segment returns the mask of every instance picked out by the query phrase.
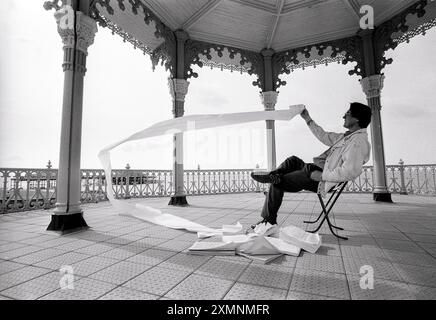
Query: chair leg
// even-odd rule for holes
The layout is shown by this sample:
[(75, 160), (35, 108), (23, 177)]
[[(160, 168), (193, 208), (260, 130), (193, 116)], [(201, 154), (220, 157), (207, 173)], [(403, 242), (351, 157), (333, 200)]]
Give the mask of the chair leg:
[[(311, 233), (315, 233), (318, 232), (326, 220), (327, 222), (330, 230), (332, 234), (336, 237), (344, 240), (348, 240), (348, 238), (339, 235), (332, 229), (343, 230), (345, 229), (336, 226), (332, 224), (328, 216), (331, 210), (345, 187), (345, 183), (335, 198), (333, 202), (327, 210), (323, 200), (322, 199), (321, 195), (318, 194), (319, 199), (322, 207), (322, 214), (320, 215), (324, 214), (324, 216), (322, 220), (316, 229), (312, 231), (308, 231)], [(329, 203), (330, 201), (332, 199), (329, 199)]]
[[(314, 224), (318, 222), (322, 216), (324, 212), (325, 211), (321, 211), (321, 212), (317, 218), (316, 220), (312, 221), (303, 221), (304, 223), (309, 224)], [(335, 190), (331, 196), (330, 197), (328, 201), (325, 206), (326, 207), (330, 206), (329, 205), (329, 204), (333, 198), (337, 191)]]

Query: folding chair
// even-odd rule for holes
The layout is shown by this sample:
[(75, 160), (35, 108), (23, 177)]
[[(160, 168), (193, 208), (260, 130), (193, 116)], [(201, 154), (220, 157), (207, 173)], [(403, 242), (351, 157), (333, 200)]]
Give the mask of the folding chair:
[(314, 233), (318, 232), (326, 220), (332, 234), (338, 238), (345, 240), (349, 238), (338, 235), (333, 229), (340, 230), (344, 230), (344, 229), (332, 224), (328, 216), (339, 197), (342, 193), (346, 186), (348, 182), (342, 182), (334, 187), (333, 192), (326, 204), (322, 198), (321, 194), (317, 193), (322, 209), (322, 211), (316, 220), (312, 221), (304, 221), (304, 223), (310, 224), (314, 224), (318, 222), (322, 218), (321, 222), (316, 229), (312, 231), (307, 232)]

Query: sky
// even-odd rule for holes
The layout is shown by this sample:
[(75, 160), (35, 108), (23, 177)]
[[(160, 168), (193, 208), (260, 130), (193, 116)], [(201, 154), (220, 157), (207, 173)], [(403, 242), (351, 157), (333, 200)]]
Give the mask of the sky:
[[(53, 11), (45, 11), (42, 6), (44, 1), (25, 1), (3, 0), (0, 15), (0, 158), (0, 167), (31, 168), (44, 168), (49, 159), (55, 169), (58, 165), (59, 153), (63, 86), (62, 43), (57, 31)], [(101, 168), (97, 155), (102, 148), (124, 138), (157, 122), (172, 118), (172, 103), (167, 84), (168, 72), (159, 66), (153, 73), (149, 57), (100, 26), (94, 43), (89, 49), (84, 91), (81, 168)], [(418, 36), (386, 54), (395, 61), (385, 68), (385, 87), (382, 93), (382, 119), (386, 164), (397, 164), (401, 158), (407, 164), (423, 164), (436, 163), (436, 89), (436, 27), (423, 36)], [(357, 78), (347, 74), (353, 65), (332, 64), (314, 69), (299, 70), (282, 77), (288, 84), (280, 88), (276, 110), (285, 109), (290, 105), (305, 104), (313, 119), (328, 131), (344, 132), (342, 117), (352, 101), (367, 102)], [(199, 131), (185, 135), (184, 164), (186, 169), (210, 169), (267, 167), (265, 122), (249, 124)], [(263, 111), (258, 89), (251, 84), (255, 77), (230, 71), (206, 68), (195, 68), (200, 77), (190, 80), (189, 91), (185, 100), (185, 115)], [(114, 151), (112, 156), (113, 168), (123, 168), (128, 162), (132, 169), (172, 169), (172, 136), (166, 136), (125, 144)], [(307, 162), (326, 149), (311, 133), (302, 119), (298, 117), (290, 121), (276, 121), (277, 163), (295, 154)]]

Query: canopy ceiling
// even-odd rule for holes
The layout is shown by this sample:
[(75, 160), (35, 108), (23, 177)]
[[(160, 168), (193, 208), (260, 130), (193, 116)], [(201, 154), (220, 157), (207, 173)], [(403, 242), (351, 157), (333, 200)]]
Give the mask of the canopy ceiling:
[[(191, 39), (254, 51), (259, 51), (265, 48), (270, 48), (279, 51), (351, 36), (359, 30), (360, 8), (364, 5), (370, 5), (374, 8), (376, 25), (383, 23), (417, 1), (412, 0), (259, 0), (140, 0), (148, 8), (167, 26), (172, 30), (182, 29), (188, 32)], [(133, 12), (129, 10), (121, 10), (118, 3), (129, 9), (131, 5), (130, 1), (114, 0), (109, 2), (115, 12), (112, 16), (105, 10), (100, 11), (104, 16), (151, 48), (157, 45), (151, 35)]]
[[(184, 29), (194, 43), (200, 60), (211, 66), (228, 68), (235, 70), (246, 71), (250, 69), (250, 59), (245, 58), (251, 54), (258, 53), (264, 49), (272, 49), (276, 52), (283, 52), (299, 48), (298, 58), (288, 65), (289, 69), (337, 61), (346, 62), (346, 53), (341, 49), (333, 50), (331, 42), (356, 36), (360, 29), (359, 22), (362, 16), (359, 9), (365, 4), (373, 7), (376, 28), (392, 22), (394, 31), (387, 36), (401, 42), (436, 25), (436, 1), (426, 0), (94, 0), (92, 4), (92, 16), (138, 48), (151, 54), (158, 55), (175, 49), (169, 48), (166, 39), (175, 37), (173, 31)], [(328, 43), (329, 48), (321, 51), (314, 45)], [(211, 44), (210, 48), (204, 51), (199, 43)], [(425, 14), (421, 14), (421, 8), (425, 6)], [(241, 53), (244, 58), (233, 58)], [(232, 48), (239, 50), (232, 53)]]

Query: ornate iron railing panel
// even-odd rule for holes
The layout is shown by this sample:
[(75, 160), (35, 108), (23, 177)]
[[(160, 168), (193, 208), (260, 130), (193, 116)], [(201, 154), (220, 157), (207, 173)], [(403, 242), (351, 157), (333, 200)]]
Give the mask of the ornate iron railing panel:
[[(48, 209), (54, 207), (56, 200), (56, 187), (57, 171), (49, 165), (47, 169), (9, 168), (0, 168), (0, 213), (4, 213), (40, 209)], [(252, 169), (229, 169), (225, 170), (185, 170), (184, 177), (185, 193), (190, 196), (197, 195), (225, 194), (234, 193), (261, 192), (267, 191), (268, 185), (255, 182), (250, 176)], [(170, 197), (173, 193), (173, 176), (171, 170), (134, 170), (129, 169), (112, 170), (112, 187), (116, 198), (121, 199), (155, 197)], [(389, 191), (393, 193), (436, 196), (436, 164), (410, 165), (404, 165), (401, 161), (399, 165), (390, 165), (385, 168)], [(107, 200), (107, 186), (104, 171), (99, 169), (82, 169), (81, 174), (81, 203), (93, 203)], [(353, 193), (372, 193), (374, 188), (373, 167), (364, 167), (362, 174), (356, 179), (348, 184), (344, 192)]]
[(218, 194), (236, 193), (257, 192), (264, 191), (267, 189), (267, 185), (260, 184), (251, 179), (250, 174), (253, 170), (249, 169), (228, 169), (224, 170), (185, 170), (184, 175), (185, 192), (187, 195)]
[(116, 198), (120, 199), (152, 197), (157, 197), (170, 196), (172, 193), (172, 187), (173, 183), (171, 170), (133, 170), (128, 169), (124, 170), (112, 170), (112, 177), (113, 191)]
[(56, 186), (57, 170), (49, 169), (32, 169), (10, 168), (0, 168), (0, 213), (23, 211), (38, 209), (46, 209), (54, 206), (56, 199)]

